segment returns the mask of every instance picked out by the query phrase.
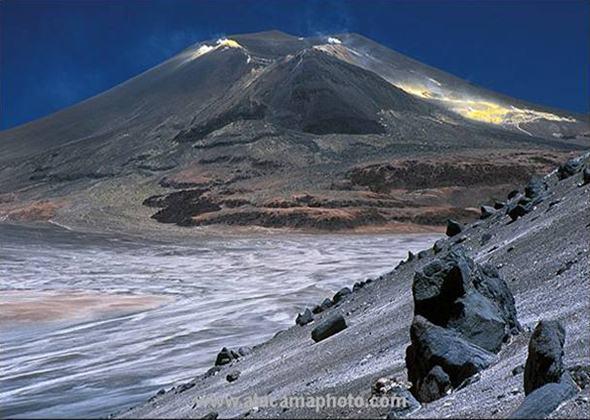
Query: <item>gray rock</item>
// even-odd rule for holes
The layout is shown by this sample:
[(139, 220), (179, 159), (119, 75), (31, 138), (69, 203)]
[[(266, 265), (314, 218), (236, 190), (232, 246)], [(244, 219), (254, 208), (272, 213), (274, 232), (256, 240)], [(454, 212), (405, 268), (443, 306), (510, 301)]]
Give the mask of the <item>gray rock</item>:
[(212, 411), (206, 414), (206, 415), (202, 417), (202, 419), (211, 420), (216, 420), (219, 416), (218, 412)]
[(524, 376), (524, 390), (527, 395), (546, 384), (559, 382), (563, 372), (563, 348), (565, 340), (565, 328), (557, 321), (548, 321), (542, 320), (537, 325), (529, 341), (528, 356), (525, 367)]
[(521, 405), (508, 417), (516, 419), (541, 419), (547, 417), (565, 401), (575, 396), (579, 392), (568, 373), (564, 374), (559, 383), (550, 383), (538, 388), (525, 397)]
[(529, 182), (525, 188), (525, 195), (527, 198), (534, 199), (541, 197), (545, 193), (547, 189), (547, 184), (541, 178), (537, 177), (533, 177)]
[(433, 248), (434, 253), (437, 254), (442, 251), (444, 250), (445, 239), (439, 239), (434, 243)]
[(312, 308), (312, 312), (313, 314), (317, 314), (321, 313), (330, 308), (333, 304), (331, 299), (326, 298), (321, 304), (317, 305), (316, 305)]
[(507, 195), (508, 200), (510, 200), (514, 198), (520, 194), (521, 193), (517, 190), (513, 190)]
[(590, 366), (586, 365), (578, 365), (572, 367), (568, 369), (574, 382), (582, 389), (586, 389), (586, 388), (590, 387)]
[(216, 359), (215, 366), (220, 366), (228, 364), (235, 360), (239, 358), (239, 354), (233, 350), (224, 347), (218, 354)]
[(492, 234), (488, 233), (484, 233), (481, 238), (481, 244), (484, 245), (492, 239)]
[(449, 219), (447, 222), (446, 235), (450, 237), (457, 235), (462, 232), (463, 228), (463, 225), (456, 221), (455, 220)]
[(497, 210), (504, 208), (506, 205), (506, 203), (504, 202), (499, 201), (495, 201), (493, 207)]
[(226, 380), (229, 382), (233, 382), (237, 380), (238, 379), (240, 375), (240, 371), (236, 371), (238, 370), (230, 372), (226, 377)]
[(438, 366), (448, 375), (450, 383), (453, 387), (457, 387), (466, 379), (491, 365), (495, 359), (495, 355), (467, 341), (456, 332), (433, 324), (420, 315), (415, 315), (410, 331), (411, 344), (406, 351), (406, 364), (408, 372), (408, 378), (412, 384), (412, 392), (420, 401), (423, 385), (430, 388), (432, 384), (425, 380), (433, 367)]
[(527, 214), (529, 210), (526, 205), (515, 203), (510, 205), (507, 208), (507, 213), (510, 218), (514, 221), (523, 216)]
[(559, 179), (563, 180), (574, 175), (581, 170), (583, 166), (583, 161), (579, 158), (575, 158), (569, 160), (563, 164), (559, 166), (557, 174), (558, 174)]
[(239, 347), (237, 352), (239, 356), (245, 356), (251, 353), (252, 352), (252, 348), (247, 346), (242, 346), (244, 347)]
[(451, 390), (451, 385), (450, 378), (440, 366), (436, 365), (428, 372), (417, 392), (419, 400), (423, 402), (430, 402), (438, 399), (447, 394), (447, 392)]
[(387, 391), (387, 396), (398, 397), (394, 406), (390, 408), (386, 419), (394, 419), (406, 417), (420, 409), (421, 405), (407, 388), (399, 386), (395, 386)]
[(417, 256), (418, 260), (425, 258), (428, 256), (428, 252), (427, 250), (423, 250), (419, 252), (418, 252)]
[(486, 219), (492, 216), (496, 213), (496, 209), (495, 209), (492, 207), (484, 205), (483, 204), (480, 208), (481, 214), (480, 218), (482, 219)]
[(583, 172), (583, 184), (581, 185), (585, 185), (590, 183), (590, 167), (586, 167)]
[(460, 332), (464, 338), (489, 351), (498, 352), (503, 342), (507, 340), (512, 330), (518, 331), (520, 327), (517, 320), (513, 296), (504, 280), (500, 276), (497, 270), (490, 266), (476, 264), (471, 258), (467, 257), (461, 248), (454, 248), (444, 258), (434, 260), (415, 273), (412, 289), (413, 293), (415, 313), (424, 317), (434, 324)]
[(321, 323), (312, 330), (311, 335), (312, 339), (316, 342), (321, 341), (343, 330), (347, 327), (345, 320), (342, 315), (336, 315), (329, 318)]
[(344, 299), (344, 298), (352, 293), (350, 289), (348, 287), (344, 287), (335, 294), (332, 300), (334, 305), (337, 304)]
[(296, 324), (300, 326), (303, 326), (308, 324), (314, 320), (314, 317), (310, 309), (306, 308), (303, 314), (298, 314), (296, 318)]

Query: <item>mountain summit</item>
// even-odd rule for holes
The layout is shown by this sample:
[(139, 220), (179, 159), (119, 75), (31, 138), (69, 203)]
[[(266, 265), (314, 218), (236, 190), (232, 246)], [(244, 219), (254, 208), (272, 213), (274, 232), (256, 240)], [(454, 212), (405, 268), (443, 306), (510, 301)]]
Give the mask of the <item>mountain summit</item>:
[(402, 55), (355, 33), (305, 38), (274, 31), (252, 34), (234, 35), (193, 45), (156, 67), (97, 96), (49, 116), (0, 133), (0, 217), (9, 220), (47, 220), (77, 228), (150, 233), (165, 229), (186, 232), (173, 226), (227, 225), (314, 229), (402, 229), (423, 230), (440, 224), (449, 217), (468, 218), (475, 215), (472, 206), (487, 196), (500, 196), (532, 175), (547, 170), (571, 152), (590, 147), (590, 130), (587, 117), (559, 110), (548, 109), (491, 92)]

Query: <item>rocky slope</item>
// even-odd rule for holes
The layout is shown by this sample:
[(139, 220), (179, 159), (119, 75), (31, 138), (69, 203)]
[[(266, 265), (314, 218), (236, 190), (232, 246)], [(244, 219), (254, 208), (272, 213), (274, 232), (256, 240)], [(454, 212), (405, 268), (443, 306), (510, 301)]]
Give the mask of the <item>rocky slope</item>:
[(187, 233), (179, 227), (200, 226), (191, 232), (222, 226), (325, 230), (354, 229), (423, 230), (438, 226), (449, 216), (465, 220), (474, 217), (473, 207), (486, 197), (499, 198), (534, 173), (542, 173), (571, 154), (590, 147), (590, 130), (587, 117), (563, 111), (548, 109), (491, 92), (420, 63), (355, 34), (302, 38), (274, 31), (236, 36), (195, 44), (156, 67), (100, 95), (42, 119), (0, 133), (0, 220), (19, 221), (49, 220), (75, 228), (134, 232), (154, 235)]
[[(118, 414), (122, 417), (213, 417), (300, 418), (360, 418), (410, 415), (417, 418), (474, 417), (540, 416), (586, 418), (590, 415), (589, 393), (590, 381), (590, 211), (590, 154), (561, 166), (542, 179), (534, 178), (527, 186), (495, 206), (499, 209), (485, 209), (481, 220), (466, 226), (450, 224), (450, 237), (409, 258), (385, 276), (360, 282), (297, 316), (296, 325), (252, 349), (230, 350), (232, 343), (218, 355), (215, 368), (190, 382), (161, 392), (142, 405)], [(404, 396), (412, 403), (407, 409), (391, 411), (387, 408), (331, 408), (317, 412), (312, 408), (286, 408), (202, 407), (206, 397), (230, 397), (265, 396), (274, 402), (290, 396), (360, 395), (364, 398), (389, 393)], [(549, 323), (537, 325), (541, 319)]]

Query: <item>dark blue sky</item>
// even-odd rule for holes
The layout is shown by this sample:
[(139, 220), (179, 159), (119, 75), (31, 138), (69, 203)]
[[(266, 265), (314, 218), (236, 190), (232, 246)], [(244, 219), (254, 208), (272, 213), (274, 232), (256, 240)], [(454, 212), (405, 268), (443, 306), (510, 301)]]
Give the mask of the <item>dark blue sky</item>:
[(345, 31), (361, 33), (397, 51), (491, 89), (537, 103), (582, 112), (589, 112), (590, 2), (574, 0), (546, 1), (387, 1), (365, 0), (348, 1), (232, 0), (0, 0), (0, 129), (8, 128), (48, 114), (105, 90), (153, 66), (194, 42), (229, 34), (275, 29), (302, 36)]

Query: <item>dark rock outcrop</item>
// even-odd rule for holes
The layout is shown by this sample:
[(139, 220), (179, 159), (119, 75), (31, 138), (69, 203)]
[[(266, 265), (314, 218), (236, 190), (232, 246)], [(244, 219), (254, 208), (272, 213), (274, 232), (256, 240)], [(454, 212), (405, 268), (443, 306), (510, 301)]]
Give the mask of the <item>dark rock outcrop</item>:
[(463, 225), (456, 221), (455, 220), (449, 219), (447, 222), (446, 235), (450, 237), (457, 235), (462, 232), (463, 228)]
[(510, 336), (521, 329), (517, 319), (514, 298), (507, 285), (493, 266), (476, 264), (461, 247), (455, 247), (442, 258), (434, 260), (415, 273), (412, 287), (415, 314), (410, 333), (411, 344), (406, 351), (406, 362), (412, 393), (422, 402), (433, 401), (443, 396), (452, 388), (463, 386), (476, 374), (490, 365), (495, 359), (494, 352), (498, 352)]
[(237, 380), (238, 379), (240, 375), (240, 371), (232, 371), (226, 376), (226, 380), (229, 382), (233, 382)]
[(345, 287), (340, 290), (334, 295), (332, 300), (334, 305), (339, 303), (341, 301), (347, 296), (351, 294), (353, 292), (347, 287)]
[(574, 175), (582, 169), (583, 163), (582, 159), (578, 158), (574, 158), (569, 160), (563, 164), (559, 166), (557, 173), (560, 180), (562, 180), (570, 177)]
[(537, 199), (541, 197), (545, 193), (547, 189), (547, 185), (542, 179), (537, 177), (533, 177), (529, 182), (525, 188), (525, 197), (532, 199)]
[(495, 355), (468, 341), (456, 332), (433, 324), (420, 315), (416, 315), (410, 329), (411, 344), (406, 351), (406, 364), (408, 371), (408, 378), (412, 384), (412, 392), (421, 402), (423, 397), (430, 401), (439, 398), (447, 389), (445, 377), (439, 372), (440, 368), (449, 378), (448, 386), (457, 387), (466, 379), (491, 365), (495, 359)]
[(319, 305), (316, 305), (312, 310), (313, 315), (314, 314), (318, 314), (325, 311), (326, 310), (333, 306), (333, 301), (327, 298)]
[(310, 309), (306, 308), (303, 314), (298, 314), (296, 318), (296, 324), (300, 326), (303, 326), (313, 321), (314, 317)]
[(421, 402), (429, 402), (438, 399), (447, 394), (451, 389), (451, 382), (449, 377), (440, 366), (435, 365), (428, 373), (425, 377), (421, 386), (418, 390), (418, 396)]
[(451, 328), (462, 334), (464, 338), (489, 351), (497, 352), (512, 332), (521, 329), (517, 320), (514, 299), (507, 285), (496, 270), (490, 266), (481, 266), (466, 256), (462, 248), (451, 250), (444, 258), (432, 261), (415, 274), (413, 286), (412, 285), (415, 308), (415, 314), (423, 316), (434, 324), (447, 328)]
[(547, 417), (565, 401), (575, 396), (578, 390), (575, 384), (566, 372), (562, 377), (559, 383), (549, 383), (536, 389), (528, 395), (521, 404), (509, 417), (515, 419), (541, 419)]
[(215, 366), (220, 366), (228, 364), (235, 360), (239, 358), (239, 354), (235, 351), (234, 350), (223, 347), (221, 351), (218, 354), (216, 359)]
[(590, 167), (586, 167), (583, 172), (583, 184), (581, 185), (585, 185), (590, 183)]
[(565, 341), (565, 328), (557, 321), (548, 321), (542, 320), (537, 325), (530, 339), (528, 351), (528, 356), (525, 367), (524, 376), (524, 390), (527, 395), (546, 384), (559, 382), (563, 372), (563, 348)]
[(347, 327), (345, 320), (342, 315), (337, 315), (332, 317), (325, 320), (312, 330), (311, 335), (312, 339), (316, 342), (321, 341), (343, 330)]

